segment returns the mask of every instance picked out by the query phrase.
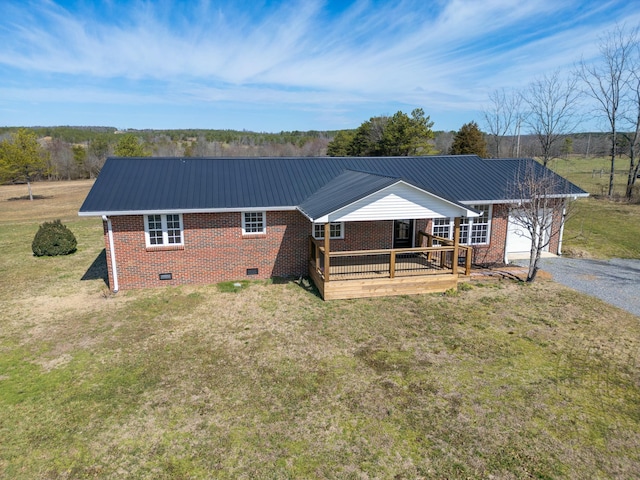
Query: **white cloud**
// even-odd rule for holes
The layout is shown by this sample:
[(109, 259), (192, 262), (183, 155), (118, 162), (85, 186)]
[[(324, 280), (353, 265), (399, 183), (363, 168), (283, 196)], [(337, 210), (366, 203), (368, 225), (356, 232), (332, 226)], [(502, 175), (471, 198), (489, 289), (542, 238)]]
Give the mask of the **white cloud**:
[[(487, 92), (498, 87), (521, 86), (542, 73), (562, 68), (568, 69), (583, 55), (587, 58), (597, 52), (597, 36), (617, 20), (640, 25), (640, 14), (622, 0), (582, 2), (578, 0), (486, 0), (420, 1), (378, 2), (358, 0), (336, 15), (330, 4), (319, 0), (283, 2), (276, 7), (262, 6), (243, 11), (234, 4), (202, 1), (177, 8), (170, 3), (134, 2), (125, 6), (119, 1), (81, 11), (69, 11), (49, 0), (24, 5), (18, 1), (5, 3), (0, 9), (0, 67), (11, 72), (0, 85), (0, 98), (32, 98), (91, 103), (152, 103), (231, 102), (269, 104), (285, 106), (357, 105), (395, 102), (444, 109), (477, 109), (485, 101)], [(31, 81), (21, 82), (20, 75), (26, 73)], [(33, 78), (43, 76), (40, 84)]]

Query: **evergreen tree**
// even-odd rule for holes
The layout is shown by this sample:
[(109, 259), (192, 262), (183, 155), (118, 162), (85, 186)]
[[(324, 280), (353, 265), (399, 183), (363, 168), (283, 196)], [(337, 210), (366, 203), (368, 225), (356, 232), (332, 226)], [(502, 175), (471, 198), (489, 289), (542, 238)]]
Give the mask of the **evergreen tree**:
[(327, 146), (327, 155), (334, 157), (341, 156), (346, 156), (350, 155), (350, 149), (355, 133), (352, 131), (343, 130), (338, 132), (333, 139)]
[(149, 156), (149, 153), (145, 150), (144, 146), (140, 143), (137, 137), (132, 134), (124, 134), (120, 139), (116, 145), (114, 149), (114, 155), (122, 157), (144, 157)]
[(466, 154), (475, 154), (483, 158), (487, 158), (487, 143), (476, 122), (473, 121), (463, 125), (459, 131), (455, 134), (451, 148), (449, 153), (453, 155)]
[(411, 114), (411, 117), (400, 111), (393, 115), (388, 121), (383, 132), (382, 149), (382, 155), (387, 156), (410, 156), (421, 155), (432, 153), (431, 141), (434, 137), (434, 133), (431, 129), (433, 125), (428, 116), (425, 117), (423, 109), (414, 109)]
[(25, 129), (20, 129), (11, 135), (11, 138), (0, 142), (0, 181), (19, 181), (27, 183), (30, 200), (33, 200), (31, 187), (31, 183), (37, 176), (46, 174), (48, 167), (48, 155), (40, 145), (35, 134)]
[(363, 123), (353, 132), (339, 132), (334, 139), (328, 146), (327, 153), (331, 156), (403, 156), (425, 155), (433, 152), (432, 141), (434, 134), (432, 130), (433, 123), (421, 108), (412, 111), (411, 116), (399, 111), (391, 117), (385, 116), (373, 117)]

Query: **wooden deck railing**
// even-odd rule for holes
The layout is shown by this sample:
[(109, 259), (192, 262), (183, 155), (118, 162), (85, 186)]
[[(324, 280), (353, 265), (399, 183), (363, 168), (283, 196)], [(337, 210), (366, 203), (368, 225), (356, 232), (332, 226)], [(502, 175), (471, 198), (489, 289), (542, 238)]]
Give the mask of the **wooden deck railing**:
[[(339, 280), (375, 278), (389, 278), (449, 273), (455, 275), (459, 273), (459, 266), (464, 265), (464, 275), (470, 275), (472, 248), (464, 246), (457, 246), (450, 240), (419, 231), (420, 246), (412, 248), (347, 251), (331, 251), (327, 260), (324, 240), (317, 240), (310, 235), (310, 265), (321, 277), (326, 283), (332, 279)], [(324, 268), (328, 264), (330, 268)]]
[[(433, 235), (420, 230), (418, 233), (419, 243), (422, 247), (426, 242), (426, 247), (432, 247), (435, 243), (448, 246), (455, 246), (455, 242), (450, 239)], [(464, 245), (458, 245), (459, 252), (457, 253), (458, 263), (460, 265), (462, 257), (464, 260), (464, 274), (468, 276), (470, 273), (472, 262), (473, 251), (472, 247)]]

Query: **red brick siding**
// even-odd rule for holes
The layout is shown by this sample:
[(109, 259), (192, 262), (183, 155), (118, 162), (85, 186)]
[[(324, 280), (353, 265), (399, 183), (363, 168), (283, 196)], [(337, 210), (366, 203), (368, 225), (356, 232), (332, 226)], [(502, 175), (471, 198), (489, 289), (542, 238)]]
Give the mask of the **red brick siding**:
[(474, 264), (483, 265), (500, 264), (504, 263), (509, 211), (507, 205), (503, 204), (494, 204), (492, 207), (490, 227), (490, 242), (486, 245), (473, 245), (473, 258), (472, 260)]
[(330, 245), (331, 251), (366, 250), (392, 248), (393, 238), (393, 221), (365, 221), (363, 222), (346, 222), (344, 225), (344, 239), (332, 239)]
[[(184, 247), (145, 247), (144, 216), (111, 216), (113, 227), (119, 285), (120, 289), (128, 289), (162, 285), (205, 284), (244, 279), (264, 279), (276, 276), (307, 275), (308, 238), (312, 231), (311, 223), (297, 211), (266, 212), (267, 234), (242, 236), (241, 213), (183, 214)], [(332, 239), (330, 247), (332, 251), (382, 249), (393, 248), (393, 220), (344, 223), (344, 239)], [(508, 221), (508, 209), (506, 205), (493, 205), (491, 221), (491, 244), (474, 246), (473, 262), (477, 264), (503, 263)], [(417, 246), (419, 229), (431, 233), (433, 222), (429, 219), (416, 219), (414, 231)], [(106, 221), (103, 223), (110, 285), (114, 285)], [(558, 234), (551, 239), (550, 251), (557, 252)], [(173, 279), (166, 281), (159, 280), (159, 273), (172, 273)], [(258, 275), (246, 276), (248, 268), (258, 268)], [(561, 221), (561, 209), (554, 217), (554, 230), (558, 230), (555, 223)]]
[[(311, 223), (297, 211), (271, 211), (266, 213), (267, 233), (258, 235), (243, 235), (241, 227), (241, 213), (183, 214), (184, 246), (145, 247), (144, 216), (111, 216), (118, 274), (119, 289), (128, 289), (162, 285), (205, 284), (244, 279), (264, 279), (276, 276), (293, 276), (306, 275), (309, 255), (308, 238), (312, 231)], [(376, 222), (358, 222), (345, 224), (345, 238), (331, 240), (331, 251), (391, 248), (393, 221)], [(114, 286), (106, 221), (104, 228), (110, 286)], [(172, 273), (172, 280), (159, 280), (159, 273)], [(258, 268), (258, 275), (246, 275), (249, 268)]]
[[(307, 273), (308, 237), (311, 231), (310, 222), (297, 211), (281, 211), (266, 213), (267, 233), (262, 235), (243, 235), (241, 227), (241, 213), (183, 214), (184, 247), (145, 247), (144, 216), (112, 216), (119, 285), (123, 289), (137, 288), (160, 285), (203, 284), (248, 278), (263, 279), (283, 275), (302, 275)], [(105, 234), (110, 285), (114, 284), (109, 260), (108, 239)], [(159, 280), (159, 273), (171, 273), (173, 278), (167, 281)], [(258, 275), (246, 276), (248, 268), (258, 268)]]

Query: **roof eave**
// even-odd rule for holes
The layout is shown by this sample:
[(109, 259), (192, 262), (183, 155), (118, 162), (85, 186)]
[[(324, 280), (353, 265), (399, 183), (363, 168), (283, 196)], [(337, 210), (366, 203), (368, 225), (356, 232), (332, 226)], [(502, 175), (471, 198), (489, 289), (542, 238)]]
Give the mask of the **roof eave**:
[(264, 211), (293, 211), (298, 210), (298, 206), (272, 206), (268, 207), (244, 207), (222, 208), (183, 209), (155, 209), (133, 210), (92, 211), (79, 211), (78, 215), (82, 217), (101, 216), (117, 216), (140, 215), (169, 214), (211, 213), (249, 212)]
[[(494, 200), (465, 200), (460, 202), (461, 204), (468, 205), (482, 205), (501, 204), (522, 203), (523, 199), (496, 199)], [(571, 193), (567, 194), (563, 194), (549, 195), (545, 198), (586, 198), (591, 195), (588, 193)]]

